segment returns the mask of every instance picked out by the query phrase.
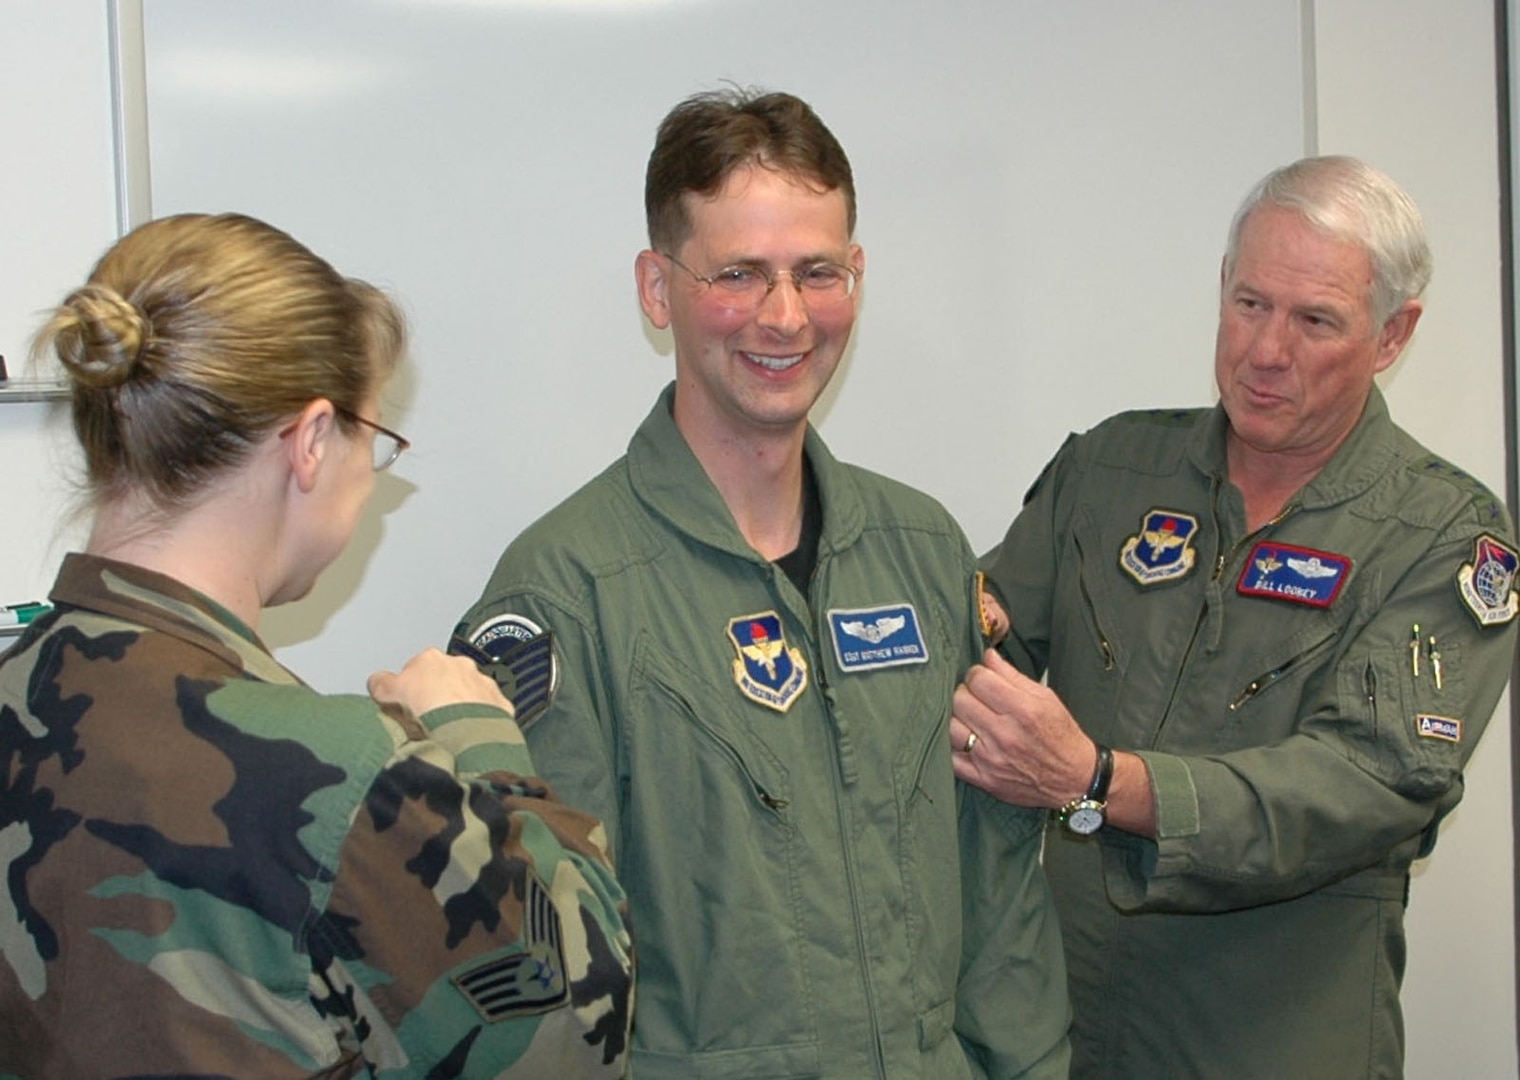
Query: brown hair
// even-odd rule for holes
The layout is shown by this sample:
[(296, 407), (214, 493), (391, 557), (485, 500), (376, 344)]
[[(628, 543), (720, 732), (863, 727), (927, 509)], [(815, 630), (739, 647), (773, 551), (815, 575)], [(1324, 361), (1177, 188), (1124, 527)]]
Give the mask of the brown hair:
[(97, 504), (138, 488), (163, 510), (184, 506), (215, 477), (243, 461), (250, 447), (315, 398), (327, 398), (342, 411), (357, 412), (405, 351), (405, 321), (393, 300), (366, 282), (346, 278), (288, 234), (243, 214), (184, 214), (149, 222), (120, 239), (96, 264), (86, 285), (70, 294), (35, 338), (33, 356), (52, 348), (72, 383), (72, 418), (84, 456), (90, 496)]
[(807, 103), (789, 93), (733, 89), (698, 94), (684, 100), (668, 113), (660, 125), (646, 171), (645, 208), (651, 247), (671, 253), (688, 237), (690, 223), (682, 197), (689, 192), (714, 195), (737, 168), (754, 163), (817, 184), (825, 191), (841, 190), (846, 198), (849, 232), (853, 234), (856, 218), (855, 190), (849, 161), (838, 141)]

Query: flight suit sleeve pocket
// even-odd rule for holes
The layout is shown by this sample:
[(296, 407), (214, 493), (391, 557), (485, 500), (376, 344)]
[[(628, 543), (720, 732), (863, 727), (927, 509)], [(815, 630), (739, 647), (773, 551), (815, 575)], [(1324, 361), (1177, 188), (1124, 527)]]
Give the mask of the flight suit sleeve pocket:
[(1451, 643), (1433, 654), (1422, 649), (1417, 662), (1409, 649), (1383, 650), (1368, 659), (1360, 688), (1348, 688), (1353, 694), (1359, 690), (1372, 714), (1376, 736), (1373, 768), (1390, 787), (1409, 798), (1425, 800), (1443, 795), (1456, 781), (1469, 750), (1462, 704), (1467, 699), (1460, 643)]

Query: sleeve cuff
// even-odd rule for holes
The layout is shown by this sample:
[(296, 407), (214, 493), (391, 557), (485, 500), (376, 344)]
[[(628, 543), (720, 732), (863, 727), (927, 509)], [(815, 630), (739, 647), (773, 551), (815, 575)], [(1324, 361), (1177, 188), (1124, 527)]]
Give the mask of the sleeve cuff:
[(1201, 826), (1197, 791), (1190, 771), (1182, 759), (1173, 755), (1144, 751), (1132, 751), (1144, 760), (1148, 771), (1157, 812), (1157, 841), (1197, 835)]
[(454, 756), (458, 773), (477, 774), (492, 771), (505, 771), (520, 776), (533, 776), (535, 772), (522, 731), (508, 711), (495, 706), (477, 703), (457, 703), (431, 710), (418, 718), (433, 740)]

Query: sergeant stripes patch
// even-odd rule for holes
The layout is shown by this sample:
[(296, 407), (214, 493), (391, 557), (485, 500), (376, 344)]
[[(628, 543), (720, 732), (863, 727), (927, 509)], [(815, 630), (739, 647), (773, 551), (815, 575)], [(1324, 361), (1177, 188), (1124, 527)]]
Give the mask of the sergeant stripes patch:
[(493, 1023), (513, 1016), (530, 1015), (550, 1011), (564, 1002), (568, 994), (559, 915), (551, 897), (535, 875), (529, 875), (524, 907), (523, 941), (512, 947), (509, 954), (494, 953), (487, 959), (452, 977), (452, 981), (485, 1021)]

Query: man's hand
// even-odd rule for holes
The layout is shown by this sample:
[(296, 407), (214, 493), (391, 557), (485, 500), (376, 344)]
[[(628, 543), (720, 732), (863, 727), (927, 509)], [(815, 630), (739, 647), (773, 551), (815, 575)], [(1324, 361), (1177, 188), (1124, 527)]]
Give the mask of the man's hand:
[(973, 665), (954, 694), (950, 731), (955, 775), (1004, 801), (1025, 807), (1058, 808), (1086, 792), (1095, 770), (1097, 749), (1053, 691), (1021, 673), (994, 650), (987, 650), (982, 664)]
[[(1021, 673), (994, 650), (987, 650), (983, 663), (972, 667), (955, 693), (950, 729), (955, 777), (1013, 805), (1038, 808), (1060, 808), (1089, 790), (1098, 764), (1096, 746), (1053, 691)], [(1157, 820), (1148, 767), (1139, 755), (1115, 750), (1106, 810), (1107, 824), (1138, 835), (1155, 837)]]

